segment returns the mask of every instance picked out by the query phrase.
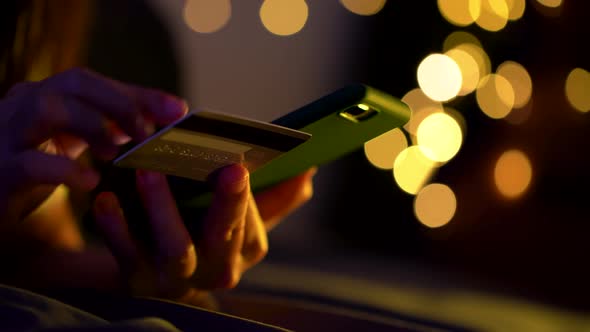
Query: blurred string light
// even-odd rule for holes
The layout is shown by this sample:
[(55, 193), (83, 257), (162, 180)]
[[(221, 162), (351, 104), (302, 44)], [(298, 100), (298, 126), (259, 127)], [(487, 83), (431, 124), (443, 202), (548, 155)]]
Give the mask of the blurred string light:
[(392, 169), (394, 165), (394, 161), (401, 152), (409, 146), (407, 140), (401, 129), (395, 128), (365, 143), (364, 147), (364, 151), (367, 158), (372, 165), (378, 168), (388, 170)]
[(387, 0), (340, 0), (343, 6), (350, 11), (355, 14), (366, 16), (373, 15), (379, 12), (384, 6)]
[(515, 21), (516, 20), (520, 19), (523, 15), (525, 11), (526, 7), (526, 1), (524, 0), (509, 0), (505, 2), (508, 4), (509, 12), (509, 20)]
[(462, 44), (473, 44), (481, 48), (482, 45), (478, 38), (472, 34), (468, 32), (462, 31), (456, 31), (448, 35), (445, 39), (443, 43), (443, 51), (445, 52)]
[(513, 107), (515, 98), (512, 86), (506, 78), (496, 74), (490, 74), (482, 79), (476, 92), (476, 100), (481, 110), (489, 117), (495, 119), (500, 119), (505, 117), (509, 114)]
[(447, 186), (443, 184), (433, 183), (420, 190), (414, 201), (414, 211), (417, 218), (421, 223), (428, 227), (434, 228), (444, 226), (454, 217), (457, 206), (457, 201), (454, 192)]
[(187, 0), (184, 8), (183, 15), (186, 24), (193, 30), (200, 33), (210, 33), (218, 31), (227, 24), (231, 16), (231, 5), (230, 0)]
[[(451, 50), (455, 50), (462, 51), (470, 55), (477, 64), (480, 78), (484, 77), (491, 73), (491, 62), (489, 56), (481, 46), (475, 43), (471, 42), (466, 42), (455, 46), (449, 49), (444, 49), (445, 52), (450, 52)], [(444, 43), (448, 46), (452, 43)]]
[(270, 32), (276, 35), (283, 36), (287, 36), (292, 35), (300, 31), (306, 24), (308, 17), (308, 8), (307, 3), (303, 0), (264, 0), (261, 6), (259, 14), (264, 27)]
[(422, 60), (418, 68), (417, 73), (418, 84), (424, 93), (430, 98), (436, 101), (447, 101), (456, 97), (460, 91), (462, 86), (462, 77), (461, 70), (455, 61), (448, 56), (443, 54), (431, 54)]
[(462, 131), (459, 125), (455, 119), (446, 113), (436, 113), (429, 116), (420, 123), (417, 133), (417, 139), (418, 145), (424, 155), (433, 161), (438, 162), (447, 162), (456, 155), (460, 148), (462, 143)]
[(529, 101), (532, 94), (532, 80), (527, 70), (523, 66), (516, 62), (512, 61), (506, 61), (499, 66), (497, 70), (497, 74), (505, 78), (512, 86), (514, 94), (514, 108), (523, 108)]
[(472, 92), (476, 89), (480, 79), (479, 65), (473, 57), (472, 55), (463, 50), (456, 48), (454, 48), (444, 53), (449, 57), (456, 62), (460, 69), (462, 78), (462, 83), (458, 96), (464, 96)]
[(587, 71), (581, 68), (574, 68), (569, 74), (566, 80), (565, 89), (567, 99), (572, 106), (577, 110), (581, 112), (586, 112), (590, 111), (590, 72)]
[(457, 26), (467, 26), (475, 22), (476, 16), (475, 18), (470, 9), (470, 3), (474, 0), (437, 0), (438, 7), (440, 12), (447, 21)]
[(539, 3), (547, 7), (554, 8), (561, 6), (562, 2), (562, 0), (537, 0)]
[(395, 179), (399, 187), (407, 193), (414, 194), (418, 193), (423, 186), (428, 182), (434, 171), (437, 165), (437, 164), (425, 156), (419, 147), (414, 145), (405, 149), (399, 154), (395, 160), (393, 170), (394, 179)]
[(409, 106), (411, 110), (411, 114), (410, 119), (404, 128), (407, 132), (414, 136), (417, 134), (417, 130), (419, 125), (422, 121), (424, 119), (431, 114), (443, 111), (442, 103), (434, 101), (426, 96), (420, 88), (417, 88), (410, 91), (403, 96), (401, 100)]
[(500, 156), (496, 163), (494, 171), (494, 179), (497, 188), (502, 195), (508, 198), (516, 198), (522, 195), (530, 185), (532, 177), (532, 166), (527, 156), (521, 150), (508, 150)]
[(447, 21), (454, 25), (462, 27), (475, 23), (482, 28), (489, 31), (498, 31), (504, 28), (507, 24), (509, 20), (517, 20), (522, 17), (526, 7), (525, 0), (438, 0), (437, 2), (440, 13)]
[(477, 15), (475, 22), (477, 25), (486, 30), (494, 32), (501, 30), (508, 24), (509, 12), (508, 4), (503, 0), (484, 0), (476, 1), (474, 0), (470, 2), (470, 9), (473, 15)]

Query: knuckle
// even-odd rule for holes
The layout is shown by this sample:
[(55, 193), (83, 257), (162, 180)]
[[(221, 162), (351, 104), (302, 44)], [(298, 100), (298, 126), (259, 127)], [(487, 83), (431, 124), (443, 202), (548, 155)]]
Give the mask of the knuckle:
[(241, 278), (241, 274), (237, 267), (233, 264), (228, 264), (221, 274), (221, 278), (219, 281), (218, 288), (225, 289), (232, 289), (236, 287), (239, 283)]
[(251, 264), (255, 264), (261, 261), (265, 258), (268, 253), (268, 243), (265, 241), (259, 240), (254, 243), (253, 243), (251, 248), (250, 249), (251, 260)]
[(63, 72), (61, 75), (62, 80), (66, 90), (72, 93), (80, 92), (82, 89), (83, 82), (87, 79), (91, 77), (91, 72), (87, 69), (80, 67), (75, 67)]

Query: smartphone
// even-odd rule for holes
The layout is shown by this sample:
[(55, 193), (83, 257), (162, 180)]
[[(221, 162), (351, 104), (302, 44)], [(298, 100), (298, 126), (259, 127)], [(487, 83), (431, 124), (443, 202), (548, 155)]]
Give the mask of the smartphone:
[[(321, 165), (339, 158), (362, 147), (365, 142), (390, 130), (403, 126), (410, 119), (410, 108), (398, 99), (382, 91), (363, 84), (353, 84), (342, 88), (273, 121), (272, 124), (311, 134), (301, 143), (256, 169), (250, 175), (252, 192), (259, 192), (287, 179), (297, 175), (311, 167)], [(144, 224), (148, 219), (135, 191), (134, 170), (115, 167), (110, 167), (109, 171), (102, 177), (108, 181), (98, 190), (112, 190), (118, 196), (132, 232), (144, 243), (152, 241), (149, 229)], [(190, 233), (197, 237), (202, 231), (198, 220), (202, 219), (212, 198), (211, 188), (206, 182), (193, 180), (184, 177), (168, 176), (169, 183), (181, 214)]]
[[(250, 177), (252, 192), (258, 192), (289, 178), (297, 175), (311, 167), (327, 163), (362, 147), (364, 143), (392, 129), (403, 126), (410, 118), (410, 108), (400, 100), (387, 93), (363, 84), (352, 84), (327, 95), (284, 116), (271, 122), (280, 126), (298, 130), (312, 135), (307, 141), (251, 173)], [(184, 188), (184, 193), (178, 196), (180, 207), (205, 207), (211, 198), (211, 194), (186, 196), (188, 188)]]

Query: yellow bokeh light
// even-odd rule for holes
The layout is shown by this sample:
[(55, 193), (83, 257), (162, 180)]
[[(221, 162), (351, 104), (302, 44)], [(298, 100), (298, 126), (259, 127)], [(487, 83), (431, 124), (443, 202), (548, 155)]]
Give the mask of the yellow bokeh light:
[(507, 61), (498, 66), (497, 74), (507, 79), (512, 86), (514, 93), (514, 108), (523, 108), (529, 101), (532, 94), (532, 80), (527, 70), (521, 64), (511, 61)]
[[(483, 29), (490, 31), (498, 31), (504, 28), (508, 22), (509, 14), (509, 7), (505, 0), (475, 0), (471, 2), (477, 2), (481, 3), (478, 7), (479, 14), (474, 22)], [(478, 11), (474, 9), (477, 6), (472, 6), (471, 8), (473, 16)]]
[(473, 23), (477, 17), (473, 15), (469, 9), (470, 2), (474, 0), (438, 0), (437, 2), (439, 10), (443, 17), (449, 22), (457, 26), (467, 26)]
[(443, 54), (431, 54), (424, 59), (420, 64), (417, 71), (417, 77), (419, 85), (423, 92), (430, 98), (436, 101), (447, 101), (457, 96), (461, 89), (462, 83), (462, 77), (460, 68), (454, 60)]
[(463, 51), (469, 54), (476, 61), (478, 65), (479, 73), (480, 77), (484, 77), (491, 73), (491, 62), (489, 57), (482, 47), (472, 43), (464, 43), (454, 47), (454, 49)]
[(437, 162), (446, 162), (455, 156), (461, 147), (462, 141), (462, 131), (456, 120), (452, 117), (444, 113), (437, 113), (429, 116), (419, 125), (417, 133), (417, 142), (423, 154), (430, 159)]
[(423, 154), (420, 148), (414, 145), (403, 150), (397, 157), (394, 162), (393, 175), (399, 187), (406, 192), (411, 194), (415, 194), (425, 185), (432, 175), (437, 164), (425, 156)]
[(508, 150), (502, 154), (496, 163), (494, 171), (494, 179), (497, 188), (502, 195), (508, 198), (515, 198), (523, 194), (530, 185), (532, 177), (532, 166), (528, 157), (521, 150)]
[(508, 6), (509, 10), (509, 14), (508, 19), (514, 21), (520, 19), (523, 15), (526, 8), (526, 1), (524, 0), (507, 0), (506, 2)]
[(350, 11), (355, 14), (367, 16), (377, 14), (384, 6), (387, 0), (340, 0), (344, 7)]
[(403, 132), (398, 127), (385, 133), (365, 143), (364, 148), (365, 154), (368, 160), (376, 167), (382, 169), (392, 169), (396, 158), (403, 150), (407, 148), (408, 144), (407, 140)]
[(443, 52), (446, 52), (462, 44), (473, 44), (481, 48), (482, 45), (478, 38), (472, 34), (464, 31), (455, 31), (445, 38), (445, 40), (443, 43)]
[(443, 111), (442, 103), (434, 101), (426, 96), (420, 88), (415, 88), (402, 97), (402, 101), (410, 107), (411, 111), (410, 119), (403, 128), (412, 135), (416, 135), (418, 127), (421, 121), (429, 115), (434, 113)]
[(457, 201), (454, 192), (447, 186), (443, 184), (434, 183), (426, 186), (419, 192), (414, 201), (414, 211), (417, 218), (422, 224), (431, 228), (437, 228), (445, 225), (455, 216), (457, 205)]
[(539, 3), (547, 7), (555, 8), (560, 6), (562, 4), (562, 0), (537, 0)]
[(183, 14), (186, 24), (194, 31), (202, 33), (211, 33), (219, 30), (227, 24), (231, 16), (231, 5), (230, 0), (188, 0), (184, 8)]
[(478, 87), (476, 94), (477, 102), (480, 108), (485, 114), (494, 119), (498, 119), (506, 117), (510, 112), (514, 105), (514, 92), (511, 84), (507, 79), (499, 75), (492, 74), (483, 78)]
[(586, 112), (590, 111), (590, 72), (587, 71), (581, 68), (574, 68), (569, 74), (566, 80), (565, 90), (568, 101), (575, 109), (581, 112)]
[(459, 49), (452, 49), (444, 53), (456, 62), (459, 67), (461, 71), (462, 77), (462, 85), (458, 95), (463, 96), (468, 94), (472, 92), (476, 89), (481, 77), (479, 71), (479, 66), (475, 59), (470, 54), (463, 50)]
[(265, 28), (272, 33), (276, 35), (285, 36), (292, 35), (300, 31), (304, 26), (308, 18), (308, 8), (307, 3), (303, 0), (264, 0), (264, 1), (260, 9), (260, 18)]

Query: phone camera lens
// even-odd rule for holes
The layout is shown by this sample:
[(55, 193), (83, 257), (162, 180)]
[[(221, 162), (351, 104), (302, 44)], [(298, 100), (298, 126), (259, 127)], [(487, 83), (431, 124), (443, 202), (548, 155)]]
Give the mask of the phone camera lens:
[(346, 119), (355, 122), (359, 122), (368, 119), (377, 113), (374, 109), (364, 104), (359, 104), (346, 109), (339, 114)]

